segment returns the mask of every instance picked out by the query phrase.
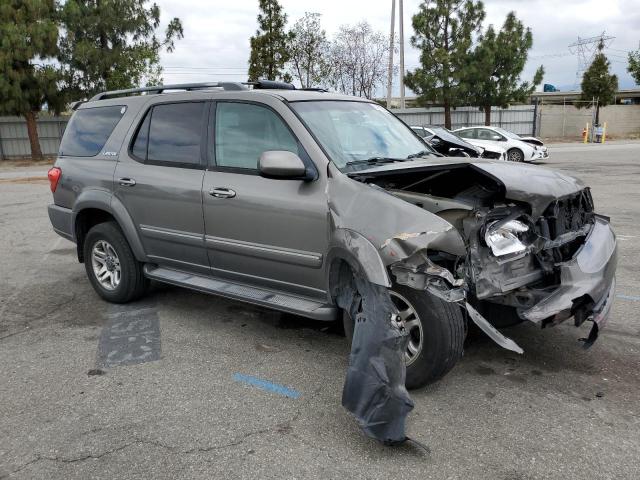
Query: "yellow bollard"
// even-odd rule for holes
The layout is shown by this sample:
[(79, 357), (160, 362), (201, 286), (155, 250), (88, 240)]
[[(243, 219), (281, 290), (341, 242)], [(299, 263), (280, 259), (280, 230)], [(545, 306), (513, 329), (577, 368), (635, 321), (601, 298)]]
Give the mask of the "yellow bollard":
[(601, 143), (605, 143), (606, 135), (607, 124), (605, 121), (604, 123), (602, 135), (602, 139)]

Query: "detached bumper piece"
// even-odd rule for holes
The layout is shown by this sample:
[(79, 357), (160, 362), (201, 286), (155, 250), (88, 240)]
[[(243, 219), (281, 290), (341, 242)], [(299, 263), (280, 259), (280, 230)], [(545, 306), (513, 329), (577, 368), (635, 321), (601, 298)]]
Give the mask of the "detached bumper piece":
[(398, 315), (397, 309), (393, 303), (386, 288), (370, 283), (363, 279), (357, 278), (347, 282), (342, 282), (338, 288), (337, 304), (351, 315), (355, 324), (349, 365), (343, 390), (342, 405), (355, 416), (364, 433), (386, 445), (397, 445), (409, 440), (405, 434), (405, 420), (414, 405), (405, 387), (406, 368), (404, 355), (408, 341), (408, 332), (404, 329)]
[(560, 264), (560, 284), (555, 290), (529, 309), (520, 312), (521, 317), (538, 324), (558, 323), (574, 315), (577, 327), (586, 320), (593, 321), (594, 325), (589, 336), (585, 341), (585, 347), (591, 346), (597, 338), (598, 332), (605, 324), (613, 301), (615, 286), (615, 274), (617, 259), (617, 246), (614, 234), (605, 218), (597, 216), (594, 224), (584, 244), (572, 259)]

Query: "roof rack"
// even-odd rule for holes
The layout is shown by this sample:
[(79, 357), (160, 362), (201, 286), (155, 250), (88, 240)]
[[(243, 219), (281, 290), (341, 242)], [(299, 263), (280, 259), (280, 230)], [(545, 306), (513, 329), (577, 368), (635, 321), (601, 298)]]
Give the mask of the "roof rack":
[[(131, 95), (144, 93), (153, 94), (159, 94), (169, 90), (180, 90), (189, 91), (215, 88), (219, 88), (229, 91), (247, 90), (249, 85), (254, 89), (268, 89), (295, 90), (296, 88), (293, 84), (279, 81), (261, 79), (253, 82), (222, 82), (194, 83), (163, 85), (108, 91), (100, 93), (92, 97), (89, 101), (94, 101)], [(320, 88), (313, 88), (304, 88), (301, 90), (326, 92), (327, 90)], [(71, 107), (74, 111), (82, 102), (78, 102)]]
[(183, 90), (188, 91), (213, 88), (221, 88), (224, 90), (244, 90), (248, 89), (242, 83), (232, 82), (212, 82), (208, 83), (193, 83), (181, 84), (163, 85), (128, 89), (109, 91), (100, 93), (91, 98), (90, 101), (94, 101), (125, 96), (132, 94), (139, 94), (144, 93), (155, 94), (159, 94), (169, 90)]

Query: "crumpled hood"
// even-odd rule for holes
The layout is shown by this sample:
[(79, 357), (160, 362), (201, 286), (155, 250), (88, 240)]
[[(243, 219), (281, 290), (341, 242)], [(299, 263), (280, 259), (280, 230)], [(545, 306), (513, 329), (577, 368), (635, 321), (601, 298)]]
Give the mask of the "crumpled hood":
[(363, 176), (372, 175), (377, 176), (386, 172), (390, 173), (414, 171), (418, 173), (422, 171), (431, 171), (450, 166), (469, 165), (499, 182), (505, 188), (505, 197), (512, 200), (525, 202), (531, 205), (534, 218), (539, 217), (550, 203), (556, 199), (577, 193), (586, 187), (582, 181), (569, 175), (550, 169), (535, 165), (480, 159), (441, 157), (430, 159), (423, 159), (410, 162), (401, 162), (383, 165), (357, 172), (349, 173), (349, 176)]
[(574, 177), (557, 171), (539, 166), (505, 162), (469, 162), (476, 168), (487, 173), (499, 181), (504, 185), (507, 199), (525, 202), (532, 206), (532, 215), (536, 218), (541, 215), (546, 208), (553, 200), (577, 193), (587, 187), (582, 181)]

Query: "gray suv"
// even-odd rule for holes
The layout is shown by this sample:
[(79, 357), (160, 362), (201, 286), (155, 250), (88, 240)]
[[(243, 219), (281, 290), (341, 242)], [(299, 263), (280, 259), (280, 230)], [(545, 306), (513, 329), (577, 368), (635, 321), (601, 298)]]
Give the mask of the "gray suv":
[(503, 347), (522, 352), (519, 346), (495, 329), (527, 320), (543, 327), (572, 318), (577, 326), (588, 320), (594, 322), (586, 343), (592, 344), (606, 319), (613, 295), (617, 244), (607, 218), (595, 214), (589, 188), (573, 177), (540, 167), (477, 159), (443, 157), (431, 151), (409, 127), (374, 101), (324, 92), (293, 89), (290, 85), (264, 81), (249, 85), (221, 83), (162, 86), (102, 93), (77, 106), (65, 133), (55, 165), (49, 172), (53, 200), (48, 213), (55, 232), (77, 244), (77, 255), (97, 293), (107, 301), (121, 303), (141, 297), (151, 279), (320, 320), (343, 320), (347, 338), (352, 339), (355, 310), (343, 312), (337, 301), (350, 277), (387, 290), (409, 339), (406, 348), (406, 386), (415, 388), (444, 376), (461, 356), (468, 325), (475, 324)]

